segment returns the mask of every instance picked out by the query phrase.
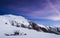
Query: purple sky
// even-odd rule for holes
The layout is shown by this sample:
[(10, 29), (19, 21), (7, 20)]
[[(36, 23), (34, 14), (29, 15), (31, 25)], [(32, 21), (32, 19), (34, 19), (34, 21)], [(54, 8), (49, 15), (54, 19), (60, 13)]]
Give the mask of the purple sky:
[(0, 3), (0, 7), (1, 9), (0, 10), (2, 10), (6, 9), (11, 10), (21, 15), (21, 14), (28, 17), (32, 19), (49, 19), (55, 21), (60, 21), (60, 0), (1, 0)]
[(33, 18), (34, 16), (34, 18), (37, 17), (38, 18), (42, 17), (46, 17), (57, 16), (55, 17), (60, 16), (60, 0), (14, 0), (16, 1), (12, 0), (9, 0), (5, 2), (9, 4), (4, 5), (6, 6), (4, 7), (9, 9), (20, 13), (21, 12), (23, 12), (24, 15), (29, 16)]

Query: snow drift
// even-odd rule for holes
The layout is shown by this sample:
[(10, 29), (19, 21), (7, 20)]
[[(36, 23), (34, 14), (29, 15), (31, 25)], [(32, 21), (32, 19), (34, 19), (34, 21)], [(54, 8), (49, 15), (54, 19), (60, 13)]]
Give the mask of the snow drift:
[[(11, 15), (12, 14), (8, 15), (0, 15), (0, 37), (2, 38), (21, 38), (19, 37), (23, 38), (57, 38), (58, 37), (59, 38), (60, 36), (59, 37), (60, 33), (60, 27), (58, 27), (46, 26), (39, 24), (37, 24), (29, 20), (28, 20), (25, 18), (21, 16)], [(5, 37), (8, 36), (10, 37)], [(16, 37), (14, 37), (14, 36), (15, 36)], [(22, 37), (22, 36), (23, 36), (24, 37)]]

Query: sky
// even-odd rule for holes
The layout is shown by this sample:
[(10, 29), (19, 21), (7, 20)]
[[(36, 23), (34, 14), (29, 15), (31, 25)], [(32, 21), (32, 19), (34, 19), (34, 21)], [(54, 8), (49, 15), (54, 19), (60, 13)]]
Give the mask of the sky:
[(54, 25), (59, 26), (60, 24), (60, 0), (0, 0), (0, 15), (9, 14), (19, 15), (24, 17), (32, 21), (40, 24), (46, 25), (50, 26), (48, 25)]

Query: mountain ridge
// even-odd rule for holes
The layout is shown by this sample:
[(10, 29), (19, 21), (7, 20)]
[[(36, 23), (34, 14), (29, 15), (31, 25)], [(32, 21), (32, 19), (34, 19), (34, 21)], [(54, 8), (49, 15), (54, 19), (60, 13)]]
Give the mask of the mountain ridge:
[[(60, 35), (60, 28), (57, 27), (51, 27), (51, 26), (46, 27), (46, 26), (38, 24), (37, 23), (33, 22), (32, 21), (28, 20), (25, 18), (21, 16), (12, 15), (10, 14), (10, 15), (2, 15), (0, 16), (0, 25), (4, 26), (4, 25), (7, 25), (5, 26), (6, 28), (10, 29), (9, 26), (10, 26), (16, 30), (16, 28), (20, 29), (22, 26), (24, 28), (32, 29), (40, 32), (45, 32), (45, 33), (54, 33), (54, 34)], [(8, 26), (8, 25), (10, 25)], [(7, 27), (6, 27), (7, 26)]]

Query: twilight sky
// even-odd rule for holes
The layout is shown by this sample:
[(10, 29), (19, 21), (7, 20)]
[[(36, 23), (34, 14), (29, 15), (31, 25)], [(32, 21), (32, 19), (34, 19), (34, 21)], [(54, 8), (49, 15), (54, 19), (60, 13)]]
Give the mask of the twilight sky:
[(20, 15), (26, 17), (26, 18), (31, 20), (37, 23), (40, 23), (46, 25), (60, 25), (60, 0), (0, 0), (0, 15), (5, 14), (11, 14)]

